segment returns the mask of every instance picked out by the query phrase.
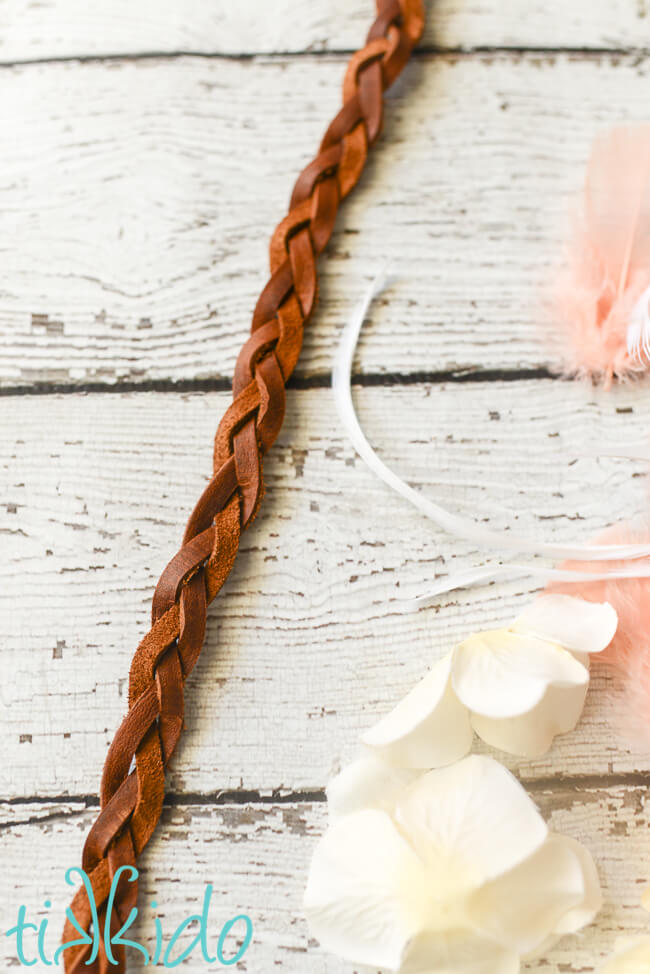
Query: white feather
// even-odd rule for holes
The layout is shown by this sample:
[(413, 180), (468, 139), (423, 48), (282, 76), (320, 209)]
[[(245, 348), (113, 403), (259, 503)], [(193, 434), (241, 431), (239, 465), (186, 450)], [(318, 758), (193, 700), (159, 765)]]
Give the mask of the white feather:
[(650, 286), (643, 293), (632, 310), (627, 330), (627, 349), (630, 357), (640, 363), (650, 360)]
[[(344, 328), (335, 357), (332, 374), (332, 384), (336, 406), (341, 421), (356, 451), (375, 475), (445, 531), (484, 548), (553, 558), (586, 561), (606, 561), (648, 558), (650, 550), (649, 544), (625, 544), (609, 545), (548, 543), (519, 536), (512, 532), (501, 533), (482, 526), (470, 519), (448, 511), (401, 480), (378, 456), (363, 433), (353, 404), (351, 382), (352, 364), (360, 333), (371, 301), (386, 285), (388, 276), (385, 269), (374, 279)], [(532, 565), (502, 565), (461, 573), (438, 583), (432, 595), (496, 578), (529, 576), (558, 578), (557, 570)], [(650, 577), (650, 564), (633, 566), (628, 574), (621, 574), (621, 570), (589, 576), (593, 578)], [(584, 573), (562, 572), (563, 581), (582, 581)]]
[(629, 569), (592, 572), (581, 572), (574, 570), (559, 569), (532, 564), (509, 563), (482, 567), (454, 573), (438, 580), (427, 593), (412, 599), (404, 600), (415, 609), (432, 604), (442, 595), (459, 589), (471, 587), (477, 584), (499, 581), (512, 581), (524, 578), (534, 578), (542, 582), (560, 582), (575, 583), (650, 577), (650, 566), (641, 563)]

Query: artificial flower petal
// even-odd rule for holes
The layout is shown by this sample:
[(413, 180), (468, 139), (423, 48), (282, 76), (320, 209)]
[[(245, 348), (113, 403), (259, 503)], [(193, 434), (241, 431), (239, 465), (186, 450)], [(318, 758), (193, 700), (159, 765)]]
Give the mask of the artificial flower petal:
[(569, 911), (580, 906), (585, 900), (585, 883), (582, 865), (571, 843), (562, 836), (550, 834), (538, 850), (509, 872), (486, 884), (474, 894), (468, 906), (468, 911), (474, 926), (500, 943), (522, 954), (531, 953), (546, 940), (550, 931), (555, 931)]
[(506, 872), (534, 853), (544, 842), (548, 833), (546, 824), (524, 789), (509, 771), (496, 761), (484, 756), (472, 755), (455, 764), (423, 775), (409, 787), (395, 808), (395, 819), (427, 866), (436, 873), (453, 861), (457, 883), (479, 885)]
[(622, 938), (617, 942), (614, 954), (608, 960), (603, 967), (599, 968), (598, 974), (650, 974), (650, 937), (644, 936), (633, 938)]
[(329, 782), (326, 790), (330, 820), (366, 808), (376, 808), (391, 811), (397, 798), (416, 777), (416, 773), (408, 769), (399, 768), (386, 762), (369, 750), (367, 753), (347, 766)]
[(362, 742), (377, 751), (383, 758), (402, 767), (419, 769), (440, 767), (458, 760), (469, 753), (473, 736), (468, 711), (458, 699), (451, 686), (452, 653), (436, 663), (423, 679), (401, 700), (393, 710), (362, 736)]
[(367, 809), (337, 819), (318, 843), (311, 864), (304, 900), (304, 908), (311, 931), (323, 947), (355, 963), (398, 970), (407, 946), (424, 928), (431, 901), (430, 879), (421, 862), (385, 812)]
[(520, 964), (517, 953), (504, 947), (490, 939), (464, 927), (443, 932), (428, 932), (419, 936), (410, 944), (399, 974), (519, 974)]
[(618, 623), (617, 613), (609, 603), (601, 603), (591, 602), (563, 594), (547, 594), (539, 597), (531, 603), (510, 627), (513, 631), (537, 636), (576, 652), (597, 653), (605, 649), (614, 637)]
[(563, 935), (576, 932), (591, 923), (602, 907), (603, 903), (603, 898), (599, 878), (593, 858), (587, 848), (573, 838), (566, 836), (562, 836), (562, 840), (567, 847), (571, 848), (579, 862), (583, 877), (584, 895), (580, 904), (568, 911), (554, 929), (555, 934)]
[(472, 718), (472, 725), (477, 734), (488, 744), (510, 754), (532, 758), (541, 756), (549, 750), (556, 735), (568, 732), (576, 726), (583, 710), (588, 684), (568, 687), (549, 686), (539, 704), (527, 713), (515, 717), (503, 718), (495, 718), (473, 713)]
[(472, 711), (494, 718), (514, 717), (532, 710), (542, 699), (549, 686), (582, 686), (588, 684), (589, 672), (572, 654), (560, 646), (527, 634), (502, 629), (483, 632), (471, 636), (455, 648), (452, 670), (452, 684), (460, 700)]

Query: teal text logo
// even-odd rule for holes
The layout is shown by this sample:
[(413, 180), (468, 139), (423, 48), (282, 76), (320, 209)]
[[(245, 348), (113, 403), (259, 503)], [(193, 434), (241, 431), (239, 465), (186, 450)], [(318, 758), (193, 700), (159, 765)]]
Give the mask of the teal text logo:
[[(232, 966), (242, 959), (251, 944), (253, 933), (252, 921), (247, 914), (240, 914), (228, 920), (222, 927), (212, 953), (208, 941), (208, 915), (213, 889), (211, 883), (206, 886), (201, 912), (189, 916), (182, 921), (165, 943), (159, 917), (154, 917), (156, 936), (155, 947), (151, 953), (138, 941), (124, 936), (138, 917), (138, 909), (133, 907), (126, 921), (117, 933), (111, 934), (109, 923), (118, 884), (123, 875), (131, 883), (138, 879), (138, 870), (132, 866), (121, 866), (113, 877), (107, 904), (105, 925), (100, 923), (91, 883), (86, 873), (78, 867), (69, 868), (65, 875), (66, 883), (74, 887), (79, 878), (87, 893), (91, 914), (90, 934), (81, 928), (69, 907), (66, 911), (67, 918), (79, 934), (80, 938), (61, 945), (49, 956), (46, 950), (47, 916), (37, 924), (28, 920), (26, 905), (19, 906), (16, 924), (6, 931), (6, 937), (15, 938), (17, 959), (22, 966), (31, 967), (40, 962), (44, 966), (59, 966), (64, 951), (73, 947), (86, 946), (91, 950), (86, 962), (89, 966), (97, 959), (102, 941), (108, 962), (117, 966), (114, 949), (120, 946), (139, 952), (144, 960), (144, 966), (161, 965), (165, 968), (176, 968), (192, 955), (200, 954), (205, 964), (217, 962), (225, 966)], [(179, 952), (179, 941), (192, 925), (199, 927), (192, 941)], [(52, 903), (46, 899), (44, 906), (49, 909)], [(151, 905), (154, 910), (157, 905), (153, 900)]]

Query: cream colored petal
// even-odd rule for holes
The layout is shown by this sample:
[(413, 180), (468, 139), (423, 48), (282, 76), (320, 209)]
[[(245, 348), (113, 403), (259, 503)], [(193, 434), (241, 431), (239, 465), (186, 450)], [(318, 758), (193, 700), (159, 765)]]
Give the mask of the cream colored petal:
[(429, 869), (443, 875), (445, 886), (448, 881), (448, 869), (456, 886), (470, 890), (504, 873), (535, 852), (545, 840), (548, 833), (546, 824), (526, 792), (515, 778), (498, 762), (488, 757), (472, 755), (453, 765), (424, 774), (408, 789), (396, 805), (395, 819)]
[(539, 757), (549, 750), (556, 735), (566, 733), (574, 728), (578, 722), (584, 706), (588, 684), (569, 687), (548, 687), (541, 701), (530, 711), (517, 717), (503, 718), (486, 717), (479, 714), (472, 714), (472, 725), (477, 734), (488, 744), (510, 754), (526, 757)]
[(331, 819), (367, 808), (379, 808), (387, 811), (391, 811), (397, 798), (416, 777), (416, 772), (391, 765), (369, 750), (368, 752), (347, 766), (331, 780), (327, 787), (328, 810)]
[(555, 926), (554, 932), (561, 935), (576, 932), (592, 922), (603, 906), (603, 898), (597, 871), (594, 861), (588, 849), (575, 839), (567, 836), (560, 837), (565, 845), (572, 850), (579, 862), (583, 876), (584, 894), (582, 901), (575, 907), (568, 911), (565, 915)]
[(417, 769), (440, 767), (458, 760), (470, 751), (473, 736), (468, 712), (455, 695), (450, 680), (452, 653), (438, 661), (421, 681), (401, 700), (393, 710), (362, 736), (362, 742), (387, 760), (399, 766)]
[(518, 954), (469, 929), (460, 928), (440, 933), (430, 932), (417, 937), (409, 947), (399, 974), (519, 974), (520, 966)]
[(473, 712), (498, 718), (518, 716), (531, 710), (539, 704), (549, 686), (582, 686), (588, 684), (589, 672), (570, 652), (559, 646), (533, 636), (502, 629), (475, 634), (456, 647), (452, 667), (452, 684), (460, 700)]
[(559, 925), (566, 917), (569, 911), (580, 906), (585, 898), (585, 883), (581, 862), (571, 844), (562, 836), (550, 835), (538, 850), (509, 872), (488, 883), (475, 893), (468, 905), (468, 914), (473, 925), (484, 934), (521, 954), (532, 952), (556, 932)]
[(650, 937), (646, 936), (637, 938), (623, 939), (617, 943), (616, 948), (613, 954), (602, 967), (598, 968), (598, 974), (650, 974)]
[(617, 629), (617, 613), (609, 603), (595, 603), (563, 594), (551, 594), (538, 597), (518, 618), (510, 628), (515, 631), (537, 636), (576, 652), (595, 653), (602, 651), (609, 645)]
[(335, 820), (317, 846), (311, 863), (304, 901), (304, 907), (310, 930), (324, 948), (354, 963), (397, 970), (407, 946), (421, 931), (429, 908), (430, 881), (421, 863), (386, 813), (375, 810), (364, 810)]

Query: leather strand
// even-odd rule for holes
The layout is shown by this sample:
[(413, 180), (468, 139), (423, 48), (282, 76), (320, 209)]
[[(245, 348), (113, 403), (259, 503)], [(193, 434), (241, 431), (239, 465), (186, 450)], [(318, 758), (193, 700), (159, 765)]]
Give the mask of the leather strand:
[[(252, 522), (263, 498), (263, 457), (278, 436), (285, 412), (285, 385), (296, 364), (301, 348), (303, 329), (318, 300), (317, 258), (330, 240), (339, 205), (359, 180), (369, 151), (382, 129), (384, 91), (400, 73), (422, 33), (424, 18), (422, 0), (376, 0), (377, 15), (364, 47), (350, 58), (343, 85), (343, 107), (329, 125), (315, 158), (306, 166), (295, 182), (289, 212), (277, 227), (270, 242), (270, 277), (255, 306), (250, 336), (239, 353), (233, 380), (233, 401), (220, 422), (214, 441), (213, 476), (188, 519), (181, 547), (162, 572), (152, 600), (152, 626), (136, 650), (130, 668), (128, 710), (110, 746), (104, 766), (100, 790), (100, 811), (85, 840), (81, 865), (89, 877), (101, 931), (97, 956), (88, 964), (93, 949), (86, 945), (69, 946), (63, 953), (66, 974), (126, 972), (125, 948), (112, 947), (115, 964), (108, 958), (103, 937), (111, 881), (121, 866), (134, 866), (158, 824), (164, 799), (164, 771), (180, 739), (184, 715), (184, 684), (197, 661), (204, 640), (207, 608), (229, 575), (237, 553), (240, 535)], [(108, 924), (115, 937), (137, 904), (138, 884), (121, 875)], [(91, 902), (83, 886), (78, 889), (70, 906), (80, 928), (93, 935)], [(79, 933), (67, 919), (63, 935), (64, 945), (79, 939)]]

